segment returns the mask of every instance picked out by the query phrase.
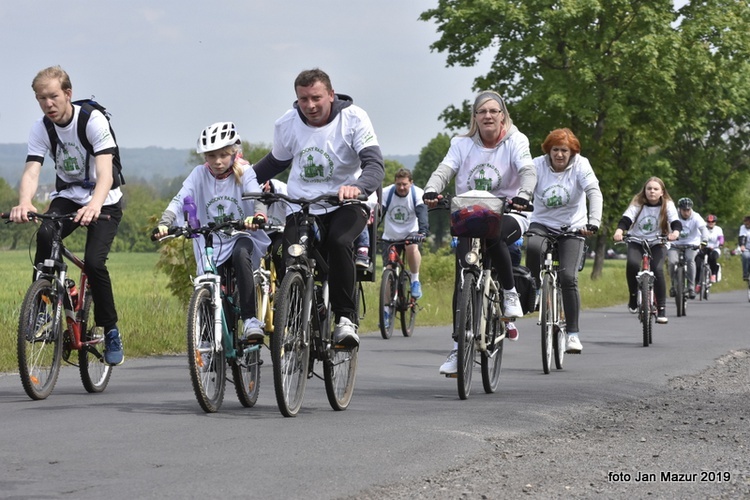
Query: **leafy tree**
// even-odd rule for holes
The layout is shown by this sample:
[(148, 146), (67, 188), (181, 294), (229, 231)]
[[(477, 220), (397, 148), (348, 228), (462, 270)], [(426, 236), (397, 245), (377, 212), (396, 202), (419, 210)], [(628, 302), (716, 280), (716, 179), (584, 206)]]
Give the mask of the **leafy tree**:
[[(488, 74), (476, 77), (473, 90), (492, 89), (506, 97), (511, 115), (521, 131), (528, 135), (533, 149), (540, 144), (551, 129), (570, 127), (581, 140), (584, 155), (589, 158), (597, 173), (605, 200), (603, 223), (595, 245), (597, 253), (591, 277), (600, 276), (608, 237), (632, 196), (651, 175), (659, 175), (670, 185), (680, 176), (673, 161), (664, 152), (674, 141), (680, 127), (688, 127), (692, 109), (705, 110), (713, 106), (713, 98), (695, 92), (687, 101), (680, 92), (687, 80), (712, 82), (729, 95), (736, 95), (738, 87), (746, 85), (747, 76), (718, 80), (710, 75), (714, 67), (701, 65), (702, 59), (689, 66), (691, 72), (681, 71), (690, 52), (680, 35), (683, 28), (670, 0), (643, 1), (639, 0), (523, 0), (497, 2), (493, 0), (439, 0), (437, 7), (422, 13), (421, 20), (437, 22), (440, 39), (431, 45), (432, 49), (447, 53), (447, 65), (474, 66), (479, 54), (488, 49), (496, 51)], [(710, 0), (682, 10), (688, 16), (702, 17), (706, 21), (700, 33), (731, 39), (736, 53), (746, 60), (748, 43), (736, 40), (748, 36), (747, 4), (725, 0)], [(469, 120), (469, 100), (458, 107), (450, 106), (440, 115), (451, 129), (465, 128)], [(711, 195), (722, 198), (728, 187), (722, 191)], [(722, 18), (721, 11), (734, 13)]]

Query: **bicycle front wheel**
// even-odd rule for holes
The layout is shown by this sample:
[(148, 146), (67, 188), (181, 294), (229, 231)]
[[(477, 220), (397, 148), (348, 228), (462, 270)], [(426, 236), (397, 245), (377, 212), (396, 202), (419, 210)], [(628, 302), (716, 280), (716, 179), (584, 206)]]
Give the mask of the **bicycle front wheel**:
[(485, 301), (484, 308), (486, 316), (486, 324), (485, 333), (486, 349), (481, 352), (481, 368), (483, 387), (486, 393), (494, 393), (497, 389), (499, 382), (503, 351), (503, 346), (504, 338), (499, 338), (504, 332), (501, 321), (499, 311), (499, 303), (494, 292), (492, 297)]
[(545, 274), (542, 281), (540, 309), (541, 342), (542, 364), (544, 373), (549, 374), (551, 369), (553, 349), (553, 339), (555, 327), (555, 323), (553, 297), (553, 283), (552, 278), (549, 274)]
[(411, 295), (411, 283), (409, 274), (402, 270), (399, 280), (400, 299), (401, 303), (400, 312), (401, 327), (403, 336), (410, 337), (413, 333), (417, 311), (416, 304)]
[(680, 317), (685, 315), (685, 309), (687, 293), (685, 281), (685, 268), (681, 266), (677, 266), (675, 274), (675, 280), (674, 287), (677, 316)]
[(337, 411), (341, 411), (347, 408), (351, 400), (353, 393), (356, 375), (358, 354), (359, 347), (351, 348), (337, 348), (331, 347), (324, 362), (324, 378), (327, 397), (332, 408)]
[(476, 312), (482, 310), (476, 307), (478, 300), (475, 288), (475, 279), (473, 275), (467, 274), (464, 279), (463, 287), (460, 294), (460, 299), (458, 304), (456, 333), (458, 346), (457, 359), (457, 380), (459, 397), (463, 400), (467, 399), (471, 390), (472, 375), (475, 358), (475, 332), (478, 324)]
[(711, 284), (710, 279), (710, 270), (708, 265), (704, 264), (702, 267), (702, 271), (701, 276), (702, 276), (701, 283), (701, 300), (708, 300), (710, 292), (710, 288)]
[(83, 346), (78, 352), (79, 370), (82, 383), (86, 391), (90, 393), (98, 393), (104, 391), (108, 384), (112, 373), (113, 367), (105, 363), (101, 348), (104, 344), (104, 327), (97, 326), (91, 321), (93, 314), (92, 310), (93, 302), (91, 294), (87, 292), (81, 313), (81, 320), (80, 324)]
[(653, 323), (653, 317), (652, 310), (653, 306), (652, 301), (652, 285), (645, 280), (640, 283), (640, 292), (641, 296), (640, 305), (640, 317), (642, 324), (642, 336), (643, 346), (645, 347), (649, 346), (652, 333)]
[(17, 352), (20, 378), (25, 391), (31, 399), (38, 400), (47, 398), (52, 391), (58, 378), (62, 358), (63, 316), (59, 310), (62, 304), (53, 300), (53, 284), (45, 279), (40, 279), (32, 283), (26, 294), (21, 307), (17, 340)]
[(554, 344), (554, 351), (555, 367), (559, 370), (563, 369), (564, 354), (566, 353), (566, 322), (562, 300), (562, 292), (560, 287), (558, 286), (556, 290), (556, 295), (555, 300), (558, 319), (555, 325), (553, 338)]
[(226, 361), (224, 349), (216, 350), (215, 337), (222, 341), (222, 331), (215, 332), (214, 307), (221, 307), (221, 304), (213, 305), (211, 289), (202, 287), (193, 292), (188, 308), (187, 331), (187, 344), (188, 360), (191, 379), (195, 395), (200, 406), (205, 412), (210, 413), (217, 412), (223, 401), (225, 388), (226, 374)]
[(392, 335), (394, 324), (396, 308), (396, 294), (397, 290), (396, 275), (393, 269), (385, 269), (382, 275), (380, 293), (379, 324), (381, 335), (383, 339), (390, 339)]
[(306, 302), (313, 302), (312, 297), (306, 297), (305, 283), (301, 274), (296, 271), (289, 271), (285, 276), (277, 293), (275, 304), (276, 311), (274, 326), (274, 332), (271, 337), (271, 350), (273, 365), (275, 395), (280, 412), (286, 417), (295, 417), (301, 406), (307, 382), (310, 359), (310, 320), (302, 321)]

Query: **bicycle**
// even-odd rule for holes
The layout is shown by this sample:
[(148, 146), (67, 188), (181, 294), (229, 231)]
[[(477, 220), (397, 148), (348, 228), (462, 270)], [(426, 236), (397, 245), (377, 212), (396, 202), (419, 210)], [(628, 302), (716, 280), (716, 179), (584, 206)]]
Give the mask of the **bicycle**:
[(558, 279), (559, 263), (559, 239), (571, 238), (586, 240), (576, 231), (568, 231), (569, 226), (562, 226), (558, 234), (547, 234), (531, 230), (526, 232), (526, 236), (535, 236), (544, 238), (543, 250), (544, 260), (540, 269), (539, 324), (541, 328), (541, 341), (542, 363), (544, 373), (549, 374), (551, 370), (552, 360), (554, 354), (555, 367), (559, 370), (563, 368), (564, 355), (566, 351), (566, 321), (563, 304), (561, 284)]
[(382, 275), (380, 292), (379, 325), (382, 339), (390, 339), (393, 331), (396, 313), (399, 312), (402, 335), (408, 338), (413, 334), (416, 316), (419, 310), (417, 300), (411, 294), (411, 275), (404, 264), (405, 256), (405, 245), (416, 244), (411, 237), (403, 240), (391, 241), (382, 241), (388, 244), (387, 258)]
[[(203, 273), (193, 279), (194, 290), (189, 302), (187, 322), (187, 347), (189, 370), (194, 393), (201, 408), (207, 413), (213, 413), (219, 410), (223, 402), (227, 377), (227, 363), (231, 368), (233, 384), (239, 401), (245, 407), (255, 406), (259, 393), (262, 360), (259, 353), (263, 345), (262, 341), (246, 342), (239, 338), (240, 327), (239, 290), (237, 290), (234, 269), (227, 265), (219, 272), (214, 259), (214, 237), (218, 232), (230, 235), (245, 228), (243, 220), (226, 220), (218, 223), (210, 223), (199, 228), (183, 227), (172, 227), (160, 241), (173, 237), (193, 238), (199, 235), (204, 237)], [(267, 294), (262, 281), (267, 275), (262, 271), (258, 274), (262, 279), (256, 285), (263, 296), (259, 298), (262, 305), (270, 295), (270, 287)], [(268, 307), (262, 307), (257, 312), (264, 318)]]
[[(105, 390), (112, 374), (113, 367), (105, 363), (103, 353), (104, 332), (102, 327), (91, 324), (93, 301), (87, 275), (84, 270), (84, 261), (71, 252), (62, 242), (63, 221), (74, 220), (76, 213), (65, 214), (28, 212), (28, 217), (52, 221), (53, 237), (50, 255), (41, 263), (35, 266), (35, 280), (27, 290), (21, 306), (17, 336), (17, 352), (20, 378), (26, 394), (33, 400), (42, 400), (50, 395), (57, 381), (62, 361), (79, 368), (81, 382), (88, 393), (99, 393)], [(68, 275), (68, 265), (66, 259), (81, 270), (79, 285)], [(71, 362), (70, 357), (73, 351), (78, 352), (78, 364)], [(1, 213), (0, 218), (9, 219), (9, 213)], [(100, 215), (98, 220), (107, 220), (109, 215)]]
[(678, 245), (672, 244), (672, 247), (678, 249), (678, 262), (673, 273), (674, 279), (672, 286), (675, 296), (677, 317), (685, 316), (686, 314), (688, 300), (691, 291), (688, 284), (688, 268), (686, 254), (686, 250), (695, 250), (699, 247), (692, 245)]
[[(651, 268), (651, 261), (652, 257), (651, 248), (648, 241), (634, 237), (625, 235), (623, 240), (624, 244), (632, 242), (641, 245), (642, 251), (641, 267), (636, 276), (638, 284), (637, 306), (638, 308), (638, 318), (642, 325), (642, 338), (644, 347), (648, 347), (653, 341), (653, 326), (654, 320), (657, 314), (657, 308), (654, 287), (655, 275)], [(656, 240), (663, 245), (667, 240), (665, 236), (660, 236)]]
[(710, 250), (701, 251), (702, 264), (700, 266), (697, 293), (698, 291), (699, 301), (708, 300), (712, 284), (711, 279), (711, 271), (708, 258)]
[[(325, 203), (335, 206), (341, 206), (353, 203), (361, 203), (361, 199), (339, 201), (337, 196), (323, 195), (310, 199), (297, 199), (278, 193), (254, 193), (244, 195), (242, 199), (258, 199), (267, 204), (280, 201), (298, 206), (297, 221), (299, 229), (297, 241), (288, 247), (285, 275), (278, 289), (275, 301), (274, 330), (271, 340), (275, 395), (280, 412), (286, 417), (295, 417), (300, 410), (308, 378), (315, 376), (324, 380), (328, 402), (335, 411), (346, 410), (353, 395), (359, 347), (355, 346), (335, 345), (332, 338), (333, 328), (332, 314), (328, 290), (328, 265), (319, 248), (320, 235), (318, 217), (309, 211), (312, 206)], [(323, 378), (314, 371), (315, 360), (323, 363)]]

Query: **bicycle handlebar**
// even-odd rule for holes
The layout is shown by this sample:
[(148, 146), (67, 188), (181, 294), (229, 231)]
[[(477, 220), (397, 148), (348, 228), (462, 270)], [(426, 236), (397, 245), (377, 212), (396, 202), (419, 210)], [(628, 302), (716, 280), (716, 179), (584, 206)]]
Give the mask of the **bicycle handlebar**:
[(323, 194), (313, 198), (293, 198), (281, 193), (262, 192), (264, 193), (243, 193), (242, 199), (259, 200), (265, 204), (269, 204), (278, 201), (283, 201), (289, 204), (301, 205), (303, 207), (308, 207), (313, 205), (326, 203), (333, 206), (341, 206), (352, 203), (357, 203), (366, 202), (368, 198), (363, 192), (356, 198), (351, 199), (339, 200), (338, 195)]
[(219, 223), (210, 223), (198, 228), (194, 228), (179, 226), (175, 226), (168, 228), (167, 235), (159, 238), (158, 233), (152, 233), (150, 237), (152, 241), (162, 241), (174, 237), (184, 236), (189, 238), (198, 235), (206, 235), (213, 232), (218, 232), (230, 228), (236, 231), (240, 231), (245, 229), (245, 224), (243, 220), (232, 219)]
[[(514, 212), (525, 216), (522, 212), (534, 212), (534, 207), (530, 201), (527, 206), (522, 210), (514, 208), (513, 201), (503, 197), (498, 197), (498, 199), (503, 199), (504, 213)], [(451, 206), (451, 195), (437, 195), (439, 196), (436, 207), (428, 207), (428, 211), (443, 209), (450, 210)]]
[[(31, 212), (27, 212), (28, 219), (43, 219), (56, 221), (59, 220), (73, 220), (78, 214), (74, 212), (66, 214), (48, 213)], [(97, 218), (97, 220), (110, 220), (111, 216), (107, 214), (100, 214)], [(2, 212), (0, 215), (0, 219), (7, 219), (10, 224), (10, 213)]]

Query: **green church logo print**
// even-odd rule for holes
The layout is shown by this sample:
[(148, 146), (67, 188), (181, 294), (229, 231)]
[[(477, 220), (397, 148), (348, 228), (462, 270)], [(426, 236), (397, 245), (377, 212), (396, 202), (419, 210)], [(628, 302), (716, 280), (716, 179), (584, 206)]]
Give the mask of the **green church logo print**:
[(563, 186), (556, 184), (544, 190), (542, 194), (542, 198), (545, 208), (559, 208), (567, 205), (570, 200), (570, 193)]
[(651, 233), (655, 230), (656, 226), (656, 219), (652, 216), (646, 216), (643, 221), (639, 223), (640, 228), (642, 232), (646, 234)]
[(302, 150), (299, 155), (300, 178), (303, 182), (312, 183), (321, 183), (329, 181), (333, 174), (333, 162), (328, 154), (324, 151), (316, 147), (310, 147)]
[(479, 164), (473, 168), (473, 169), (469, 174), (467, 182), (467, 190), (473, 190), (492, 191), (494, 187), (499, 186), (502, 180), (500, 173), (494, 165), (490, 164)]

